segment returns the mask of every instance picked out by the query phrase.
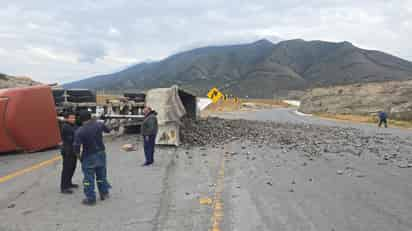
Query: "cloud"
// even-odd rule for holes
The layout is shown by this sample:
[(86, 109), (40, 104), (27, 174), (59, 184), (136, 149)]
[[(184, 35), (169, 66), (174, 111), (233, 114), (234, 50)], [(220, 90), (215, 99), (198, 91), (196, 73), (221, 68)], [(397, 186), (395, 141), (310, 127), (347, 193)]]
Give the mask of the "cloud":
[(108, 34), (113, 37), (117, 37), (120, 36), (120, 33), (118, 29), (114, 27), (110, 27), (108, 31)]
[(134, 63), (149, 59), (158, 60), (176, 52), (201, 46), (251, 42), (263, 38), (273, 40), (301, 38), (309, 40), (349, 41), (364, 48), (381, 50), (408, 59), (412, 60), (412, 48), (409, 41), (412, 36), (412, 4), (410, 0), (365, 0), (361, 1), (349, 0), (263, 0), (249, 1), (227, 0), (211, 0), (194, 2), (190, 0), (173, 0), (165, 2), (160, 0), (145, 1), (141, 0), (75, 0), (57, 3), (52, 0), (15, 0), (4, 3), (0, 9), (0, 61), (0, 72), (19, 75), (28, 75), (39, 81), (50, 82), (66, 82), (86, 77), (93, 74), (108, 73)]
[(35, 58), (42, 59), (46, 59), (51, 61), (58, 62), (72, 63), (72, 64), (76, 63), (75, 58), (71, 56), (63, 54), (59, 54), (50, 50), (46, 48), (36, 47), (28, 47), (28, 51), (27, 53)]
[(27, 22), (27, 27), (30, 29), (34, 30), (39, 28), (39, 25), (35, 24), (36, 23), (29, 22), (28, 24)]
[(105, 58), (103, 57), (106, 56), (106, 51), (104, 45), (98, 41), (83, 41), (79, 43), (77, 47), (79, 56), (78, 59), (79, 62), (94, 63), (95, 63), (97, 59)]

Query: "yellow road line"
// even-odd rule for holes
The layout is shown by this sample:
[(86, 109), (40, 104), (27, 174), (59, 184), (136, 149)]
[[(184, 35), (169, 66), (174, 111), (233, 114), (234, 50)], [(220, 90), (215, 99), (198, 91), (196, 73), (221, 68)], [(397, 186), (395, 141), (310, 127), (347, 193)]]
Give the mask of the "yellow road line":
[(215, 193), (213, 201), (213, 211), (211, 220), (212, 224), (212, 226), (211, 231), (220, 231), (220, 224), (223, 220), (224, 214), (224, 205), (222, 199), (222, 195), (224, 187), (225, 166), (226, 156), (226, 154), (222, 159), (219, 172), (218, 175)]
[(23, 169), (17, 171), (9, 174), (5, 176), (0, 176), (0, 184), (8, 181), (17, 177), (33, 171), (46, 166), (50, 165), (59, 160), (61, 160), (61, 156), (59, 155), (53, 158), (36, 164)]

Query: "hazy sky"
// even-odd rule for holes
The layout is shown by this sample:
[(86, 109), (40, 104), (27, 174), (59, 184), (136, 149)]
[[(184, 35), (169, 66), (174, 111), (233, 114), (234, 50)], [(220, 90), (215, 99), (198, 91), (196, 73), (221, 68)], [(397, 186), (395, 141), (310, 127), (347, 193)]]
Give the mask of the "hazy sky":
[(255, 0), (251, 1), (217, 0), (202, 1), (184, 0), (128, 0), (74, 0), (66, 1), (44, 0), (1, 0), (0, 17), (0, 71), (8, 74), (30, 76), (36, 80), (46, 82), (68, 82), (97, 74), (113, 72), (135, 63), (148, 60), (158, 60), (176, 52), (200, 46), (250, 42), (262, 38), (267, 38), (273, 41), (298, 38), (309, 40), (349, 41), (363, 48), (382, 50), (412, 61), (412, 0), (279, 0)]

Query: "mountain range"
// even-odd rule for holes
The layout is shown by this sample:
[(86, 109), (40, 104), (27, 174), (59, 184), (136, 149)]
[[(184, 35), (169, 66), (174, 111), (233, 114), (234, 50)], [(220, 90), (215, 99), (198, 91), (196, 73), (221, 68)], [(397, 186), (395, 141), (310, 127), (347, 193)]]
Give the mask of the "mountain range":
[(227, 94), (232, 94), (240, 97), (269, 98), (276, 94), (290, 90), (305, 90), (309, 88), (351, 84), (355, 83), (412, 80), (412, 63), (402, 59), (383, 52), (358, 48), (349, 42), (342, 42), (306, 41), (297, 39), (273, 43), (267, 40), (261, 40), (248, 44), (204, 47), (176, 54), (158, 62), (140, 63), (118, 72), (112, 74), (97, 76), (62, 85), (66, 88), (81, 88), (113, 90), (130, 90), (139, 91), (159, 87), (168, 87), (175, 84), (200, 96), (204, 96), (210, 88), (216, 87)]

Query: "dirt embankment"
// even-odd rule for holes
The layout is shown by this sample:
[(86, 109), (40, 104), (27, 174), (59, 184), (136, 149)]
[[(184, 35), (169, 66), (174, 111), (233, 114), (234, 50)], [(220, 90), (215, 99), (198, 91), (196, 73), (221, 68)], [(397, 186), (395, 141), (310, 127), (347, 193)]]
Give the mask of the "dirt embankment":
[[(354, 115), (346, 114), (340, 114), (320, 113), (315, 113), (315, 115), (323, 118), (326, 119), (337, 121), (348, 121), (358, 123), (378, 124), (379, 122), (378, 116), (374, 115), (375, 116)], [(388, 121), (389, 127), (404, 128), (412, 129), (412, 121), (402, 120), (397, 120), (389, 119)]]
[(338, 114), (351, 115), (374, 116), (380, 111), (386, 111), (391, 119), (400, 120), (412, 120), (412, 81), (403, 81), (401, 82), (388, 82), (380, 83), (358, 84), (343, 86), (339, 86), (327, 88), (316, 88), (307, 92), (301, 101), (301, 105), (299, 110), (305, 113), (316, 114), (316, 113), (325, 114)]
[(27, 77), (17, 77), (9, 76), (4, 74), (0, 74), (0, 89), (9, 88), (24, 87), (36, 85), (38, 85), (41, 83), (33, 81), (31, 78)]

